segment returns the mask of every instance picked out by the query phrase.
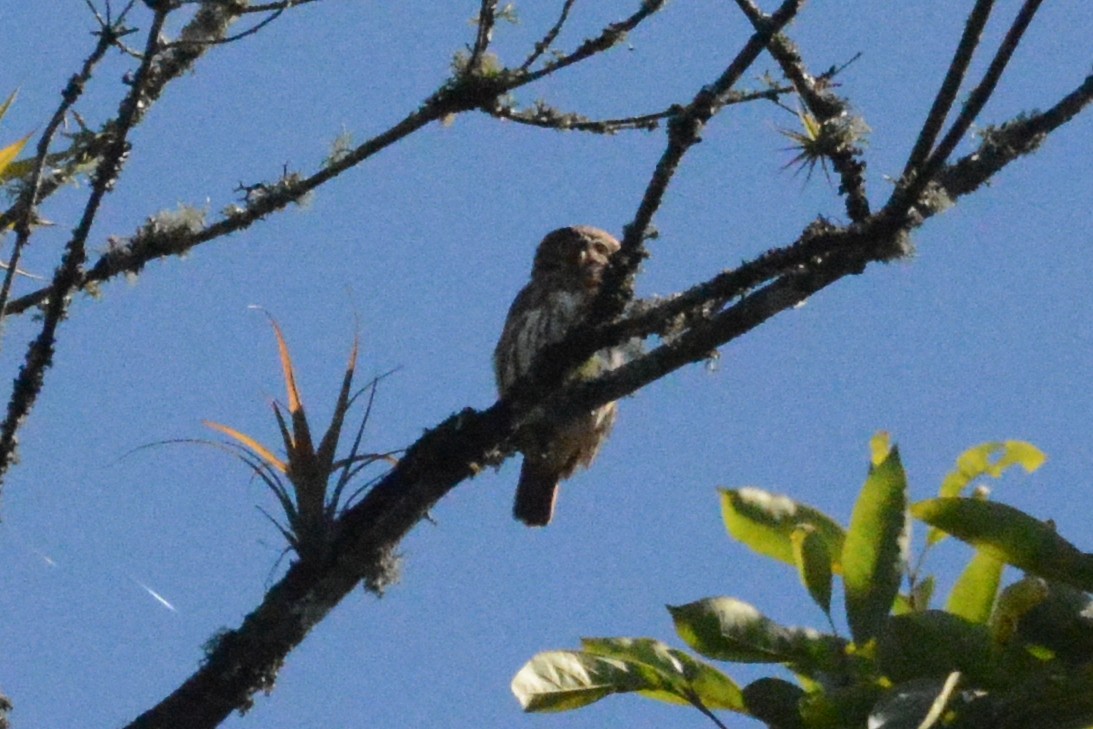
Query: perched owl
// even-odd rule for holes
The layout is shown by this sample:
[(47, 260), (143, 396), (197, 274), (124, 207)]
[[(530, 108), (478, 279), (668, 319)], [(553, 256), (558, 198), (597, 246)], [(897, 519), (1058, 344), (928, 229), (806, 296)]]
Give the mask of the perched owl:
[[(494, 354), (495, 375), (501, 396), (521, 377), (528, 373), (540, 351), (546, 346), (559, 341), (576, 325), (583, 321), (600, 287), (603, 273), (611, 256), (620, 249), (619, 241), (605, 231), (585, 225), (558, 229), (548, 234), (540, 243), (533, 263), (530, 280), (513, 302)], [(592, 462), (612, 427), (616, 414), (616, 403), (610, 403), (566, 423), (547, 423), (531, 432), (519, 445), (524, 457), (514, 505), (514, 516), (530, 526), (545, 526), (551, 521), (559, 481), (570, 477), (579, 466), (587, 466)], [(603, 369), (617, 366), (622, 356), (613, 351), (599, 352), (573, 376), (593, 376)]]

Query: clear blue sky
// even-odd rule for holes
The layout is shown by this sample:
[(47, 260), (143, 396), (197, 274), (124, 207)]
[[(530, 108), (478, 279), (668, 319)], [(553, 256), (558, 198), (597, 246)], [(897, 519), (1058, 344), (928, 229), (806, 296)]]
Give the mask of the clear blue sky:
[[(708, 727), (699, 713), (623, 696), (573, 714), (523, 717), (507, 686), (514, 672), (538, 650), (575, 646), (580, 636), (652, 636), (679, 645), (664, 606), (722, 594), (748, 600), (778, 621), (823, 626), (790, 569), (761, 560), (726, 538), (714, 488), (752, 484), (791, 494), (845, 521), (865, 472), (869, 435), (886, 428), (901, 446), (916, 498), (928, 497), (963, 447), (999, 438), (1030, 439), (1050, 455), (1038, 475), (1006, 479), (996, 496), (1047, 519), (1088, 551), (1093, 358), (1092, 121), (1088, 114), (1053, 135), (1039, 154), (1010, 166), (994, 183), (917, 233), (918, 255), (841, 283), (723, 350), (716, 371), (693, 365), (623, 402), (616, 432), (593, 469), (564, 486), (554, 525), (531, 532), (509, 518), (517, 461), (462, 485), (403, 543), (404, 577), (381, 601), (358, 590), (289, 657), (274, 693), (229, 727)], [(214, 449), (175, 444), (121, 456), (150, 441), (211, 436), (200, 420), (219, 420), (272, 443), (277, 437), (267, 400), (282, 396), (274, 340), (255, 304), (269, 309), (285, 327), (313, 418), (327, 417), (359, 315), (364, 377), (398, 368), (382, 385), (367, 436), (373, 450), (398, 449), (457, 408), (488, 406), (495, 398), (489, 357), (510, 301), (525, 280), (535, 244), (550, 228), (583, 222), (618, 232), (631, 217), (664, 141), (662, 131), (605, 138), (547, 132), (465, 115), (449, 127), (432, 126), (322, 188), (311, 203), (105, 288), (100, 301), (76, 300), (42, 398), (22, 433), (22, 461), (6, 480), (0, 531), (0, 689), (14, 700), (20, 727), (117, 727), (159, 700), (198, 666), (202, 643), (221, 627), (235, 627), (277, 576), (281, 538), (254, 507), (276, 508), (242, 466)], [(360, 142), (406, 114), (445, 78), (453, 52), (472, 39), (475, 2), (411, 4), (326, 1), (289, 12), (255, 37), (216, 50), (167, 93), (135, 135), (131, 163), (94, 229), (93, 246), (132, 232), (147, 215), (185, 203), (217, 211), (233, 201), (233, 187), (275, 178), (284, 166), (310, 173), (344, 130)], [(840, 218), (841, 202), (819, 172), (809, 181), (780, 168), (793, 156), (776, 130), (794, 119), (769, 105), (751, 105), (719, 116), (684, 163), (655, 222), (662, 233), (642, 276), (642, 294), (665, 294), (794, 238), (817, 213)], [(887, 196), (963, 26), (957, 2), (858, 2), (811, 3), (790, 31), (817, 72), (863, 54), (840, 78), (843, 90), (872, 127), (868, 175), (874, 203)], [(750, 31), (731, 2), (674, 0), (623, 48), (517, 95), (596, 117), (644, 113), (687, 100), (698, 86), (716, 77)], [(81, 1), (1, 5), (0, 95), (19, 87), (19, 99), (0, 129), (0, 142), (43, 127), (67, 78), (92, 45), (90, 15)], [(1073, 0), (1045, 4), (984, 117), (991, 122), (1052, 103), (1088, 73), (1093, 4)], [(72, 224), (79, 191), (68, 191), (42, 210), (58, 227), (40, 237), (23, 266), (45, 275)], [(515, 62), (551, 22), (554, 3), (523, 3), (520, 25), (497, 28), (497, 51)], [(114, 57), (92, 83), (81, 112), (95, 124), (115, 105), (125, 63)], [(578, 3), (564, 49), (636, 7), (635, 2)], [(12, 378), (34, 324), (26, 318), (5, 324), (0, 378)], [(1003, 1), (988, 34), (991, 49), (1017, 5)], [(948, 575), (962, 548), (949, 543), (931, 564)], [(154, 601), (141, 582), (172, 602), (174, 612)], [(762, 672), (727, 669), (746, 682)]]

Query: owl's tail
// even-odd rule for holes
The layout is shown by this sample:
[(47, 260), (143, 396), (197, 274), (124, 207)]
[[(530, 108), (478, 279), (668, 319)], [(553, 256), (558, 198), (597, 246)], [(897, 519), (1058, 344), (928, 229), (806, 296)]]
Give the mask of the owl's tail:
[(532, 527), (547, 526), (552, 519), (559, 481), (557, 470), (549, 464), (529, 458), (525, 456), (516, 492), (513, 510), (514, 517)]

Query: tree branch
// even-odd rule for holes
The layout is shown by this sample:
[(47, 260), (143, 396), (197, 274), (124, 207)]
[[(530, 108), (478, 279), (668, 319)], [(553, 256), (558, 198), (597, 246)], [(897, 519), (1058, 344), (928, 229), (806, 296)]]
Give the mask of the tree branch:
[[(199, 245), (245, 229), (260, 219), (297, 202), (319, 187), (430, 123), (458, 113), (479, 109), (489, 112), (505, 94), (607, 50), (661, 7), (663, 3), (646, 0), (636, 12), (621, 22), (608, 25), (598, 36), (583, 43), (578, 49), (534, 73), (504, 71), (487, 75), (464, 73), (448, 81), (423, 102), (419, 107), (393, 126), (325, 165), (322, 169), (307, 177), (287, 175), (273, 184), (261, 186), (261, 194), (255, 195), (242, 207), (236, 206), (215, 223), (195, 230), (151, 225), (152, 218), (124, 246), (115, 246), (97, 260), (77, 282), (75, 288), (82, 290), (121, 274), (138, 272), (152, 260), (184, 253)], [(174, 44), (165, 53), (149, 83), (157, 97), (168, 77), (167, 71), (182, 73), (208, 46), (195, 42), (182, 45)], [(224, 34), (229, 16), (220, 13), (218, 3), (207, 2), (192, 23), (194, 30), (184, 31), (183, 37), (194, 41), (215, 31)], [(49, 301), (57, 290), (51, 285), (11, 300), (3, 315), (18, 314)]]
[(147, 36), (144, 60), (137, 72), (131, 91), (121, 102), (108, 150), (100, 161), (93, 178), (92, 187), (81, 218), (66, 246), (64, 256), (55, 271), (51, 288), (57, 293), (46, 305), (40, 334), (28, 345), (25, 358), (13, 385), (5, 419), (0, 424), (0, 481), (16, 457), (17, 431), (37, 399), (43, 385), (45, 372), (52, 364), (57, 328), (67, 312), (70, 292), (78, 285), (81, 269), (86, 259), (86, 241), (102, 201), (114, 185), (128, 151), (128, 134), (138, 121), (147, 80), (150, 76), (160, 41), (159, 35), (166, 17), (166, 11), (156, 11)]

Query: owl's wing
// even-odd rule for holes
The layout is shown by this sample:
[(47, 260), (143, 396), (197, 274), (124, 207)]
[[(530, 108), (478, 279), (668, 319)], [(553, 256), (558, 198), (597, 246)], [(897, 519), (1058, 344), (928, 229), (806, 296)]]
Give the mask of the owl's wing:
[(561, 340), (572, 327), (584, 317), (588, 296), (582, 291), (556, 290), (543, 290), (544, 286), (533, 281), (518, 295), (511, 308), (502, 334), (494, 353), (495, 373), (499, 389), (503, 393), (530, 370), (538, 353), (545, 347)]

